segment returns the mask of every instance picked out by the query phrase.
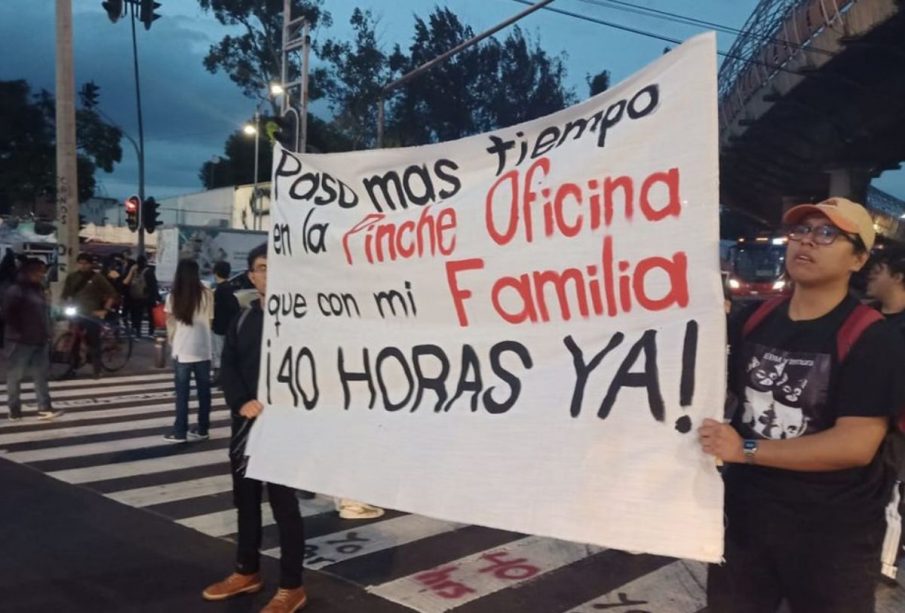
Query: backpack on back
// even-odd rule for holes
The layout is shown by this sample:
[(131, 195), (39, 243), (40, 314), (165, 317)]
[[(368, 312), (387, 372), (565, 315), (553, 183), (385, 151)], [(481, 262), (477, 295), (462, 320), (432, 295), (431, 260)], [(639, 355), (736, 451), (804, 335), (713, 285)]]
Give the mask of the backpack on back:
[(147, 268), (138, 272), (131, 282), (129, 290), (129, 294), (132, 299), (139, 300), (146, 300), (148, 297), (148, 285), (146, 275)]

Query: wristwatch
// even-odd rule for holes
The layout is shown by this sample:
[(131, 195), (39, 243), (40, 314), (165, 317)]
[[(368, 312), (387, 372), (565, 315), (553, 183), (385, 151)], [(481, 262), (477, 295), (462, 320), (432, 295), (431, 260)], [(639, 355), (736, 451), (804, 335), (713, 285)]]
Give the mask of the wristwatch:
[(745, 462), (747, 464), (755, 464), (755, 456), (758, 450), (758, 441), (753, 439), (745, 439), (743, 442), (743, 450)]

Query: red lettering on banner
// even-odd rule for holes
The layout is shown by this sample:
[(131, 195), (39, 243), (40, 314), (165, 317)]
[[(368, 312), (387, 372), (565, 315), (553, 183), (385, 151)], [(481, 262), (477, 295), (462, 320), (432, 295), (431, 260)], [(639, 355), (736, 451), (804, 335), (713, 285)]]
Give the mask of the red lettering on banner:
[[(550, 159), (542, 157), (538, 159), (524, 172), (523, 179), (519, 170), (515, 169), (500, 176), (488, 191), (485, 200), (485, 226), (489, 237), (499, 246), (507, 246), (520, 235), (526, 243), (533, 243), (539, 235), (536, 226), (541, 224), (544, 237), (561, 236), (572, 239), (583, 230), (592, 231), (612, 225), (616, 211), (620, 210), (622, 219), (632, 222), (636, 206), (647, 221), (656, 222), (671, 216), (678, 217), (681, 211), (681, 201), (679, 197), (680, 175), (678, 168), (655, 172), (644, 178), (637, 196), (633, 179), (627, 176), (612, 176), (588, 180), (585, 185), (563, 183), (553, 187), (541, 187), (551, 172)], [(654, 190), (659, 187), (666, 187), (666, 203), (654, 202)], [(568, 202), (573, 214), (567, 219), (565, 209)]]
[(371, 213), (343, 234), (342, 243), (347, 263), (352, 266), (355, 262), (353, 255), (352, 242), (354, 238), (360, 238), (361, 242), (356, 250), (371, 264), (408, 258), (440, 255), (448, 256), (453, 253), (456, 243), (455, 231), (457, 223), (455, 210), (448, 207), (441, 210), (435, 215), (430, 205), (422, 209), (417, 221), (409, 219), (400, 223), (386, 220), (387, 214), (381, 213)]
[(454, 261), (450, 261), (446, 263), (446, 269), (448, 286), (453, 299), (460, 327), (468, 327), (468, 320), (464, 305), (464, 301), (472, 296), (472, 292), (468, 290), (463, 290), (459, 288), (457, 274), (462, 271), (473, 270), (480, 270), (484, 268), (484, 260), (481, 258), (471, 258), (466, 260)]

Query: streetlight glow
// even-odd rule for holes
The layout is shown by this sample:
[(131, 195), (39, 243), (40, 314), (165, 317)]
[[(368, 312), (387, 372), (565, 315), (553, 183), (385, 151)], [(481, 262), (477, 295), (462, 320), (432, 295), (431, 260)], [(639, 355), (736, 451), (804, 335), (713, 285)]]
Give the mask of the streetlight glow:
[(284, 88), (280, 84), (274, 83), (270, 85), (270, 91), (271, 95), (276, 96), (282, 95), (284, 92)]
[(257, 130), (256, 127), (250, 124), (246, 124), (243, 128), (243, 132), (247, 135), (251, 136), (257, 134)]

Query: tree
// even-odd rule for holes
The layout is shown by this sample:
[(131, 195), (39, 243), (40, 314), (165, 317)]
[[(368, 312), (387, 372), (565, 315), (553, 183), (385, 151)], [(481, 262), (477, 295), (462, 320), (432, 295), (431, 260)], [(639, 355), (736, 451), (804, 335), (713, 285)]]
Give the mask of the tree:
[(608, 70), (604, 70), (591, 77), (589, 74), (586, 78), (589, 89), (589, 96), (592, 97), (607, 90), (609, 88), (611, 75)]
[[(26, 80), (0, 81), (0, 212), (9, 213), (18, 208), (34, 211), (35, 203), (41, 200), (53, 200), (56, 191), (55, 106), (53, 97), (43, 90), (32, 97)], [(102, 120), (97, 112), (98, 90), (93, 83), (82, 90), (81, 105), (76, 113), (78, 184), (78, 201), (83, 202), (93, 195), (95, 186), (94, 173), (98, 167), (110, 173), (121, 158), (120, 131)]]
[[(392, 128), (399, 143), (409, 145), (449, 140), (526, 121), (560, 110), (575, 100), (575, 94), (564, 85), (566, 70), (561, 57), (548, 55), (537, 42), (530, 40), (518, 26), (501, 41), (491, 38), (448, 59), (406, 84), (392, 106)], [(473, 36), (473, 30), (461, 22), (451, 10), (436, 8), (427, 21), (416, 17), (415, 32), (407, 59), (399, 50), (389, 60), (402, 65), (402, 72), (408, 72)]]
[[(212, 46), (204, 60), (204, 65), (212, 74), (222, 70), (238, 85), (246, 96), (261, 101), (269, 100), (274, 115), (278, 110), (274, 101), (268, 98), (269, 84), (280, 81), (283, 0), (198, 0), (202, 9), (213, 13), (218, 22), (227, 26), (238, 26), (244, 29), (244, 33), (237, 36), (228, 35)], [(292, 16), (306, 18), (313, 29), (319, 26), (329, 27), (332, 23), (331, 14), (322, 8), (323, 0), (292, 0)], [(320, 96), (316, 80), (311, 80), (309, 97), (312, 101)], [(289, 80), (297, 79), (300, 72), (299, 66), (294, 66)]]
[(321, 46), (319, 55), (329, 68), (319, 70), (317, 81), (322, 84), (334, 116), (333, 125), (351, 140), (352, 149), (372, 148), (376, 141), (377, 103), (384, 85), (392, 80), (395, 74), (388, 57), (378, 45), (375, 30), (377, 24), (370, 11), (362, 11), (356, 7), (350, 20), (355, 35), (353, 42), (339, 42), (329, 39)]

